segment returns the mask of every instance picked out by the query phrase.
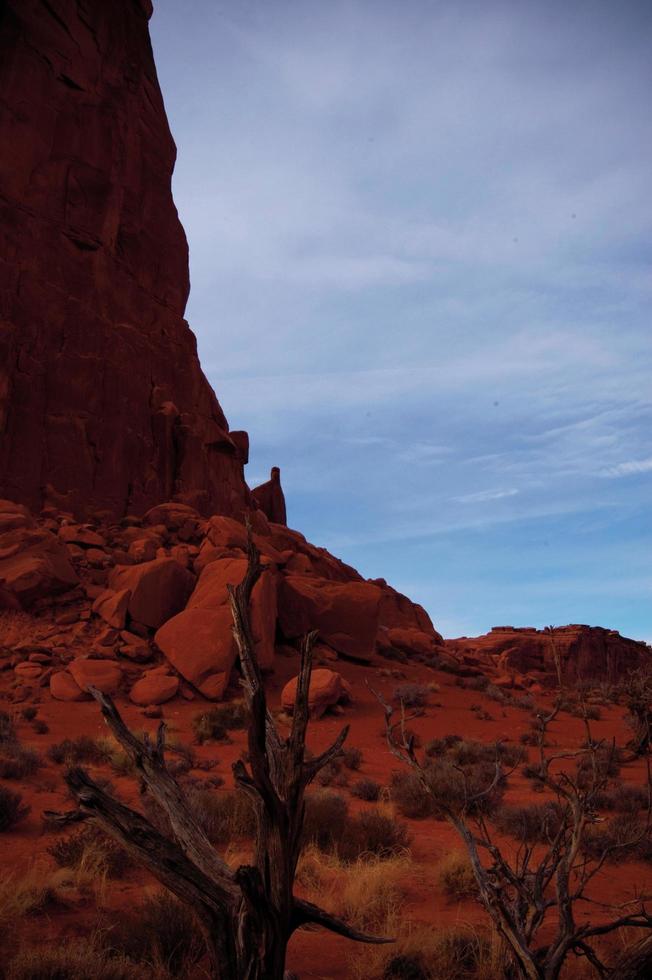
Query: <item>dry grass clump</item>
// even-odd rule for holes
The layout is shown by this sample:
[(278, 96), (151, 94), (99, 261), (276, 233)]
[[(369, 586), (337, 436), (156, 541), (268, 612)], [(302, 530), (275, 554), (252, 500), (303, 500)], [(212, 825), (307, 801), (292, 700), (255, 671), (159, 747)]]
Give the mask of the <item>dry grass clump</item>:
[(396, 942), (390, 946), (372, 947), (351, 957), (352, 976), (357, 980), (493, 980), (503, 974), (503, 960), (498, 942), (491, 934), (462, 927), (454, 927), (450, 929), (434, 929), (399, 919), (393, 923)]
[(626, 813), (634, 813), (647, 808), (649, 800), (648, 789), (643, 786), (635, 786), (619, 782), (601, 792), (595, 797), (595, 808)]
[(57, 764), (69, 766), (84, 764), (101, 764), (107, 762), (111, 756), (106, 744), (107, 739), (99, 739), (83, 734), (71, 739), (67, 738), (60, 742), (54, 744), (48, 749), (46, 754), (49, 760)]
[(132, 863), (126, 850), (96, 827), (87, 826), (69, 836), (54, 843), (46, 849), (59, 867), (84, 870), (100, 877), (122, 878)]
[(596, 779), (601, 780), (608, 777), (613, 778), (619, 775), (623, 759), (622, 751), (617, 745), (598, 745), (592, 752), (587, 750), (586, 754), (581, 756), (577, 764), (576, 780), (581, 789), (589, 788)]
[(6, 980), (99, 980), (154, 980), (155, 975), (163, 980), (163, 974), (155, 974), (147, 968), (141, 967), (117, 951), (104, 948), (98, 936), (55, 944), (49, 943), (41, 947), (22, 950), (12, 959), (7, 968)]
[(4, 832), (10, 830), (23, 820), (27, 816), (30, 811), (30, 807), (22, 802), (22, 795), (11, 790), (3, 786), (0, 786), (0, 832)]
[(608, 856), (609, 861), (633, 860), (652, 861), (652, 828), (635, 813), (620, 813), (604, 823), (589, 827), (582, 842), (582, 848), (585, 853), (594, 858), (599, 858), (607, 848), (615, 848)]
[(406, 890), (415, 878), (415, 869), (409, 856), (405, 851), (384, 859), (374, 856), (358, 859), (351, 863), (342, 862), (336, 854), (327, 854), (310, 844), (302, 853), (298, 869), (298, 880), (307, 891), (312, 894), (333, 913), (345, 918), (347, 922), (363, 930), (387, 934), (388, 925), (399, 917)]
[(514, 837), (523, 843), (546, 842), (552, 840), (558, 832), (564, 821), (564, 811), (558, 802), (550, 800), (539, 804), (513, 805), (505, 805), (499, 808), (491, 818), (499, 831)]
[(346, 746), (341, 749), (338, 758), (341, 759), (343, 766), (351, 771), (355, 771), (359, 770), (363, 760), (363, 755), (362, 750), (354, 746)]
[(243, 701), (233, 701), (216, 706), (195, 716), (192, 720), (192, 727), (196, 741), (200, 744), (209, 741), (227, 741), (229, 731), (246, 727), (248, 718), (246, 706)]
[(138, 907), (124, 911), (114, 916), (111, 922), (109, 936), (112, 946), (123, 953), (132, 962), (151, 968), (156, 976), (185, 977), (205, 953), (205, 943), (200, 929), (190, 909), (167, 892), (163, 891), (146, 898)]
[(459, 850), (454, 850), (447, 853), (438, 864), (437, 873), (439, 883), (446, 895), (458, 901), (470, 898), (476, 897), (478, 893), (477, 884), (473, 873), (472, 866), (467, 854)]

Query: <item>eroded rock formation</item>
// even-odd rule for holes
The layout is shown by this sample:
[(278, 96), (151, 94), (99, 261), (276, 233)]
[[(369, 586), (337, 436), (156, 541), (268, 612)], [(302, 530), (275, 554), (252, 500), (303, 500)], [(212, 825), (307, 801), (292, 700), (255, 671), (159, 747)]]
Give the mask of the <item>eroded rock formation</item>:
[(0, 344), (0, 496), (24, 503), (37, 512), (48, 501), (80, 515), (106, 508), (115, 514), (140, 513), (175, 496), (205, 513), (239, 514), (252, 504), (242, 471), (247, 451), (246, 433), (229, 434), (228, 423), (198, 363), (195, 338), (183, 317), (189, 289), (187, 242), (170, 191), (176, 152), (166, 118), (149, 39), (148, 20), (152, 5), (144, 0), (60, 0), (54, 5), (41, 0), (6, 0), (0, 7)]

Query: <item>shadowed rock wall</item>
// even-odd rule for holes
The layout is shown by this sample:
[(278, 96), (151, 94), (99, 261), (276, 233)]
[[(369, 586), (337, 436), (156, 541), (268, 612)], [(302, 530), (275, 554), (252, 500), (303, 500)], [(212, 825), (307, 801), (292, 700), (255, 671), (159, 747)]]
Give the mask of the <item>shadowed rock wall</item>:
[(240, 514), (252, 504), (244, 478), (241, 444), (230, 438), (227, 421), (198, 363), (195, 338), (183, 317), (189, 287), (187, 242), (170, 193), (176, 149), (168, 127), (147, 30), (151, 5), (141, 0), (7, 0), (0, 7), (0, 495), (38, 509), (48, 501), (81, 514), (106, 508), (116, 514), (139, 513), (174, 496), (206, 513)]

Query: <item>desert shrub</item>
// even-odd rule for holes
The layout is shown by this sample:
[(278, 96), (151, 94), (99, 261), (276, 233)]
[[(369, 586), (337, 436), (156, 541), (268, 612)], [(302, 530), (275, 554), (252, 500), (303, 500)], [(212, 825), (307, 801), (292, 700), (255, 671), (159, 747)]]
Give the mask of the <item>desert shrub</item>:
[(348, 775), (343, 771), (341, 759), (335, 758), (318, 773), (316, 779), (319, 784), (324, 787), (332, 785), (340, 787), (346, 786), (348, 782)]
[(646, 787), (619, 783), (595, 795), (594, 802), (595, 808), (626, 813), (634, 813), (640, 810), (647, 808), (649, 801), (648, 791)]
[(486, 743), (470, 740), (458, 740), (449, 747), (449, 754), (456, 764), (463, 767), (481, 764), (495, 764), (497, 758), (505, 767), (513, 767), (523, 760), (523, 749), (516, 746), (509, 746), (502, 742), (492, 743)]
[(427, 742), (423, 750), (427, 756), (434, 756), (441, 755), (457, 743), (463, 741), (462, 736), (455, 734), (451, 734), (440, 738), (433, 739)]
[(414, 819), (421, 819), (433, 815), (435, 811), (435, 805), (429, 794), (425, 789), (416, 773), (408, 770), (393, 772), (390, 778), (390, 793), (391, 797), (402, 816)]
[(42, 764), (41, 757), (36, 751), (24, 746), (16, 740), (8, 739), (0, 744), (0, 778), (9, 779), (23, 779), (33, 774)]
[(580, 718), (586, 718), (589, 720), (601, 720), (601, 713), (598, 705), (585, 703), (575, 703), (569, 706), (569, 712), (572, 716)]
[(341, 760), (344, 766), (348, 769), (355, 771), (359, 769), (363, 760), (363, 753), (359, 748), (351, 746), (353, 747), (345, 747), (341, 750), (340, 755)]
[(520, 744), (528, 746), (537, 746), (539, 743), (539, 735), (537, 731), (531, 730), (522, 733), (519, 738)]
[[(199, 784), (184, 787), (186, 800), (195, 818), (212, 843), (227, 844), (236, 839), (252, 837), (256, 830), (256, 817), (252, 802), (245, 793), (237, 789), (224, 792), (217, 792), (211, 788)], [(166, 814), (151, 796), (147, 795), (143, 799), (142, 804), (145, 815), (160, 833), (166, 836), (174, 836), (169, 820)]]
[(109, 758), (109, 753), (105, 744), (106, 740), (99, 740), (83, 734), (71, 739), (65, 739), (59, 743), (52, 744), (47, 752), (47, 756), (52, 762), (69, 766), (81, 764), (100, 764), (106, 762)]
[(49, 727), (45, 721), (38, 718), (34, 720), (32, 727), (34, 732), (34, 733), (40, 735), (45, 734), (49, 732)]
[(598, 858), (603, 854), (606, 848), (616, 848), (609, 856), (609, 860), (637, 859), (652, 862), (652, 837), (651, 828), (633, 813), (620, 813), (603, 824), (589, 827), (582, 842), (583, 851), (591, 857)]
[(23, 707), (20, 713), (21, 718), (27, 721), (31, 721), (35, 719), (38, 712), (38, 707), (31, 705)]
[(234, 701), (219, 705), (197, 715), (192, 720), (192, 727), (197, 743), (202, 744), (207, 741), (225, 741), (228, 737), (227, 731), (244, 728), (247, 723), (247, 710), (243, 701)]
[(91, 870), (100, 875), (105, 875), (110, 878), (121, 878), (132, 864), (129, 855), (123, 847), (96, 827), (87, 826), (67, 837), (59, 840), (46, 849), (58, 866), (76, 869), (83, 868)]
[(622, 762), (622, 751), (614, 745), (600, 745), (592, 752), (587, 750), (586, 754), (580, 757), (577, 764), (576, 777), (578, 785), (581, 789), (587, 789), (593, 784), (594, 779), (601, 780), (615, 777), (619, 775)]
[(536, 764), (527, 764), (522, 767), (521, 772), (526, 779), (541, 783), (543, 774), (542, 771), (541, 766), (535, 763)]
[(409, 842), (409, 835), (405, 825), (397, 821), (388, 813), (378, 808), (361, 811), (356, 817), (350, 818), (345, 822), (342, 834), (336, 845), (338, 856), (345, 862), (354, 861), (364, 855), (374, 855), (380, 858), (386, 858), (406, 848)]
[(506, 805), (499, 808), (493, 816), (493, 821), (500, 832), (516, 837), (520, 841), (528, 843), (538, 842), (545, 842), (553, 839), (561, 827), (564, 820), (564, 812), (561, 806), (555, 801), (547, 801), (540, 804), (530, 804), (518, 806)]
[(422, 707), (426, 705), (430, 692), (426, 685), (409, 682), (399, 685), (394, 690), (392, 696), (392, 700), (397, 703), (401, 703), (406, 707)]
[(6, 980), (97, 980), (153, 980), (151, 971), (140, 967), (116, 951), (102, 948), (96, 936), (86, 940), (81, 939), (22, 949), (12, 960), (7, 968)]
[(461, 900), (474, 897), (479, 893), (468, 855), (458, 850), (452, 850), (440, 862), (438, 868), (438, 879), (443, 891), (450, 897), (457, 900)]
[(22, 795), (12, 791), (4, 786), (0, 786), (0, 833), (11, 829), (24, 819), (30, 811), (30, 807), (22, 802)]
[(122, 912), (113, 921), (110, 936), (113, 945), (133, 961), (158, 969), (162, 967), (173, 977), (184, 975), (201, 959), (205, 952), (205, 942), (196, 920), (190, 909), (167, 892), (161, 892), (148, 898), (137, 908)]
[(338, 794), (325, 790), (309, 793), (305, 799), (305, 814), (303, 830), (304, 844), (313, 843), (321, 850), (327, 851), (335, 849), (337, 842), (341, 839), (348, 816), (348, 807), (344, 798)]
[(381, 788), (380, 784), (373, 780), (367, 778), (363, 778), (355, 782), (351, 788), (352, 795), (362, 800), (372, 802), (377, 801), (380, 795)]

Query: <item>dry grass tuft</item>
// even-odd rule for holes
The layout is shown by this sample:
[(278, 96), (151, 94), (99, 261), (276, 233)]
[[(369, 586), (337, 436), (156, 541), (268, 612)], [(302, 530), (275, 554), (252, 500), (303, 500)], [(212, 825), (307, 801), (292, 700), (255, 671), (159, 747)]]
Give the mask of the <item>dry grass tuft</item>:
[(438, 864), (437, 871), (438, 879), (443, 891), (451, 898), (459, 901), (476, 897), (478, 893), (477, 885), (469, 858), (463, 851), (454, 850), (447, 853)]

